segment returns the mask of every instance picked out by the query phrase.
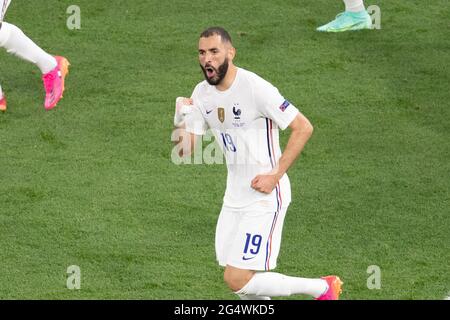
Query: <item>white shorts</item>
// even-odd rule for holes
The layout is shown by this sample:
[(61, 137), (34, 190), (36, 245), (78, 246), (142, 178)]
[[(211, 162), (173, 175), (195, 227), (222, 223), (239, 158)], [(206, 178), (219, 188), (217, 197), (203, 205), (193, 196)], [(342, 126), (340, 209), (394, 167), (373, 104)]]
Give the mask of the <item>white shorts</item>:
[(288, 207), (284, 207), (276, 211), (270, 211), (266, 208), (256, 207), (239, 209), (222, 207), (217, 224), (215, 244), (217, 260), (221, 266), (229, 265), (238, 268), (259, 271), (268, 271), (276, 268), (277, 260), (280, 248), (283, 224), (286, 213)]
[(7, 10), (9, 5), (10, 5), (11, 1), (12, 0), (0, 0), (0, 23), (2, 22)]

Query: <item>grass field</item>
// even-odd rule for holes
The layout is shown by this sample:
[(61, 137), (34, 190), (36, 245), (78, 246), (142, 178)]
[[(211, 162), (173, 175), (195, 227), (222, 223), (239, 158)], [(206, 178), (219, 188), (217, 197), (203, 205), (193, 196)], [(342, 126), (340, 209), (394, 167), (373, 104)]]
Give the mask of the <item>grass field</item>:
[[(64, 1), (13, 1), (6, 18), (51, 53), (67, 56), (72, 64), (64, 98), (56, 110), (44, 112), (43, 91), (38, 68), (2, 52), (0, 56), (0, 81), (9, 103), (9, 110), (0, 116), (0, 299), (237, 299), (222, 282), (222, 271), (215, 261), (214, 232), (225, 186), (226, 167), (218, 165), (174, 165), (170, 159), (172, 147), (170, 140), (175, 97), (190, 94), (196, 83), (202, 80), (196, 52), (198, 34), (209, 25), (222, 25), (230, 31), (238, 51), (236, 64), (259, 74), (277, 86), (311, 121), (316, 129), (300, 160), (290, 171), (293, 200), (286, 219), (277, 272), (312, 277), (338, 273), (345, 283), (342, 299), (442, 299), (450, 293), (450, 143), (450, 10), (447, 1), (366, 1), (366, 5), (377, 4), (382, 10), (382, 30), (320, 35), (314, 30), (343, 9), (342, 1), (195, 1)], [(66, 29), (66, 8), (73, 3), (81, 7), (81, 30)], [(66, 289), (67, 269), (71, 264), (81, 267), (81, 290)], [(381, 290), (369, 290), (366, 285), (370, 265), (381, 267)], [(288, 138), (288, 131), (282, 133), (283, 144)], [(288, 299), (308, 299), (298, 296)]]

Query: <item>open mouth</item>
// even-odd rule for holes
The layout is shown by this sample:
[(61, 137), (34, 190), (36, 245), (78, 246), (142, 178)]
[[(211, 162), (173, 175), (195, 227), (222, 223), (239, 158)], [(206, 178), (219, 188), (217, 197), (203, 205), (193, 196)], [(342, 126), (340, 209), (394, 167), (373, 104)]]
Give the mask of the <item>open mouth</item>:
[(209, 79), (210, 78), (211, 78), (215, 76), (216, 74), (216, 72), (214, 68), (210, 66), (206, 66), (208, 67), (205, 67), (206, 73)]

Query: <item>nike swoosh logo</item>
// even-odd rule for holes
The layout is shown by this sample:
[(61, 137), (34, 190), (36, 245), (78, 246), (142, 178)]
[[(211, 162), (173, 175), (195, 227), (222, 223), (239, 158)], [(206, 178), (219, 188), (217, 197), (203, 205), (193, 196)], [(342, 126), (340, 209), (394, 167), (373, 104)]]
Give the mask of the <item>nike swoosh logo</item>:
[(247, 257), (243, 256), (242, 258), (244, 261), (254, 259), (255, 257), (256, 256), (251, 257)]
[(210, 114), (213, 110), (206, 110), (206, 114)]

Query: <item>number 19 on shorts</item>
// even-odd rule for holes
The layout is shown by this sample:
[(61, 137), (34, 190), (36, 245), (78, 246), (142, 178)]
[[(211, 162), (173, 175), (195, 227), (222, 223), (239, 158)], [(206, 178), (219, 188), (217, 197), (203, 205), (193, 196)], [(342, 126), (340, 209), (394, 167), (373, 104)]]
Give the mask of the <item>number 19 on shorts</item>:
[(247, 233), (246, 234), (246, 240), (243, 253), (244, 253), (243, 260), (249, 260), (254, 258), (258, 253), (260, 249), (262, 241), (262, 236), (260, 235), (254, 235)]

